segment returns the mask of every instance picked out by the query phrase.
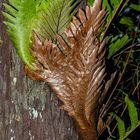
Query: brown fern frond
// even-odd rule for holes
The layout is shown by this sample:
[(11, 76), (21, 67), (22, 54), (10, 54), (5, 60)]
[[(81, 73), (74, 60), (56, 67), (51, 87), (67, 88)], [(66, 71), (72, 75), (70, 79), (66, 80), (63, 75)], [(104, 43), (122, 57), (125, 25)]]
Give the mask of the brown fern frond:
[[(64, 39), (59, 35), (56, 36), (56, 38), (62, 47), (61, 52), (57, 46), (58, 45), (53, 44), (51, 40), (46, 40), (43, 44), (34, 32), (33, 37), (33, 45), (31, 50), (32, 55), (37, 58), (37, 65), (38, 71), (34, 72), (34, 76), (47, 82), (55, 92), (60, 100), (64, 102), (62, 108), (67, 111), (69, 115), (73, 117), (77, 122), (81, 130), (82, 135), (84, 140), (96, 140), (98, 135), (97, 128), (98, 117), (99, 107), (99, 100), (105, 86), (106, 67), (105, 62), (105, 39), (101, 43), (98, 38), (99, 30), (100, 26), (103, 24), (105, 15), (105, 9), (100, 10), (102, 0), (95, 0), (94, 6), (92, 8), (86, 7), (85, 11), (79, 9), (77, 16), (74, 16), (69, 28), (65, 31), (66, 39)], [(31, 75), (30, 70), (26, 68), (27, 73)]]

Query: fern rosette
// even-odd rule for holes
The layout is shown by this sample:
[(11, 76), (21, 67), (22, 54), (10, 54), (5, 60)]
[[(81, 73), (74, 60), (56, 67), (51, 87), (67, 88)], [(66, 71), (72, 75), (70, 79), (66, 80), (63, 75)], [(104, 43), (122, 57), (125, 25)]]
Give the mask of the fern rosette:
[(98, 135), (97, 126), (99, 116), (100, 104), (113, 80), (113, 78), (107, 81), (106, 78), (106, 56), (105, 58), (106, 50), (105, 46), (106, 40), (104, 37), (101, 42), (99, 38), (100, 30), (104, 24), (106, 14), (105, 9), (102, 9), (102, 0), (95, 0), (92, 7), (87, 6), (84, 10), (80, 8), (74, 17), (75, 12), (74, 8), (77, 3), (74, 4), (74, 0), (35, 0), (23, 0), (19, 1), (15, 0), (9, 0), (10, 4), (5, 4), (6, 11), (3, 15), (8, 19), (5, 23), (8, 27), (8, 31), (14, 46), (16, 49), (18, 54), (26, 65), (26, 73), (32, 78), (41, 80), (47, 82), (54, 91), (59, 99), (63, 102), (62, 108), (67, 111), (69, 115), (75, 119), (80, 128), (81, 133), (84, 140), (97, 140)]
[[(26, 71), (30, 77), (36, 77), (41, 79), (49, 84), (56, 94), (59, 99), (63, 102), (62, 108), (67, 111), (69, 115), (73, 117), (79, 125), (81, 134), (84, 140), (96, 140), (98, 135), (97, 128), (98, 117), (99, 109), (98, 107), (100, 103), (99, 98), (101, 101), (101, 94), (104, 88), (108, 86), (111, 80), (105, 85), (106, 70), (105, 59), (105, 38), (101, 43), (98, 37), (100, 28), (103, 24), (104, 18), (106, 13), (104, 9), (101, 9), (101, 5), (102, 1), (96, 0), (93, 7), (89, 8), (87, 5), (85, 12), (81, 9), (78, 9), (77, 16), (73, 16), (72, 20), (69, 27), (65, 30), (65, 34), (57, 33), (56, 37), (55, 37), (58, 43), (56, 43), (52, 40), (47, 38), (43, 43), (35, 32), (34, 36), (33, 45), (31, 49), (32, 54), (38, 61), (40, 65), (38, 67), (40, 71), (32, 73), (27, 67)], [(61, 47), (61, 52), (58, 46), (59, 43)], [(104, 90), (105, 95), (106, 90)], [(64, 39), (63, 34), (65, 37)]]

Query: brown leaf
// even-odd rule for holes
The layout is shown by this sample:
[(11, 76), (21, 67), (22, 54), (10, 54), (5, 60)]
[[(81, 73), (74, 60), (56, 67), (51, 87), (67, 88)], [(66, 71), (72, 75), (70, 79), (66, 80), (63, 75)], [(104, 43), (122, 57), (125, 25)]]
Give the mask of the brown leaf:
[(64, 39), (59, 35), (55, 36), (59, 43), (63, 47), (61, 51), (51, 40), (47, 40), (42, 44), (35, 33), (33, 35), (34, 40), (33, 45), (31, 51), (32, 55), (37, 58), (37, 62), (36, 67), (40, 70), (36, 72), (38, 77), (47, 82), (55, 92), (58, 97), (63, 103), (62, 108), (68, 112), (68, 114), (74, 118), (80, 126), (81, 132), (85, 140), (97, 140), (97, 125), (99, 108), (98, 107), (99, 103), (99, 99), (102, 93), (105, 83), (105, 78), (106, 74), (105, 67), (105, 40), (102, 42), (99, 41), (98, 36), (99, 32), (99, 28), (103, 25), (105, 14), (105, 9), (100, 10), (102, 0), (95, 0), (94, 6), (92, 8), (86, 7), (85, 11), (79, 9), (77, 16), (78, 17), (74, 16), (69, 28), (65, 31), (66, 39)]

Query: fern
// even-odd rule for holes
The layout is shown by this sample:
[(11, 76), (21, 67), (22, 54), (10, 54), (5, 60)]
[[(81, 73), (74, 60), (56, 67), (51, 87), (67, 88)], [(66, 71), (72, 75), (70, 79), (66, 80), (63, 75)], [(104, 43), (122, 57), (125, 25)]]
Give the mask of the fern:
[(140, 127), (140, 121), (138, 119), (138, 115), (137, 108), (135, 106), (133, 101), (129, 99), (128, 94), (127, 96), (124, 92), (125, 96), (125, 102), (127, 106), (128, 111), (131, 124), (130, 125), (126, 130), (125, 127), (125, 123), (120, 117), (113, 113), (109, 113), (114, 116), (117, 121), (118, 128), (119, 134), (119, 140), (123, 140), (127, 138), (139, 125)]
[(136, 6), (136, 4), (132, 4), (131, 3), (130, 8), (139, 12), (140, 12), (140, 0), (139, 2)]
[[(105, 40), (101, 43), (96, 36), (99, 32), (99, 28), (104, 25), (103, 24), (105, 13), (105, 9), (100, 9), (102, 0), (95, 0), (94, 6), (92, 8), (86, 7), (86, 10), (79, 9), (76, 16), (74, 16), (72, 20), (70, 25), (65, 32), (66, 38), (63, 38), (63, 35), (60, 34), (56, 36), (57, 40), (61, 46), (64, 51), (61, 53), (56, 44), (50, 40), (46, 39), (44, 43), (40, 45), (39, 39), (35, 33), (34, 38), (34, 43), (31, 52), (37, 59), (41, 65), (39, 66), (40, 70), (33, 73), (27, 67), (26, 72), (31, 77), (35, 75), (41, 79), (49, 84), (56, 94), (60, 100), (64, 103), (62, 108), (71, 116), (75, 119), (80, 128), (83, 139), (88, 140), (92, 139), (96, 140), (98, 133), (96, 128), (98, 111), (99, 97), (101, 100), (101, 95), (102, 89), (105, 85), (104, 84), (106, 74), (105, 67), (106, 67), (105, 62)], [(108, 87), (112, 79), (108, 82)], [(40, 68), (43, 66), (43, 69)], [(107, 90), (107, 86), (105, 90)]]
[[(29, 70), (30, 74), (35, 68), (34, 63), (38, 61), (38, 69), (41, 71), (33, 71), (41, 80), (48, 82), (59, 98), (63, 101), (64, 105), (63, 108), (76, 120), (80, 127), (83, 134), (88, 133), (97, 138), (96, 123), (97, 119), (96, 118), (98, 110), (97, 109), (99, 98), (101, 98), (101, 91), (104, 86), (106, 72), (105, 69), (105, 38), (107, 35), (108, 30), (113, 21), (122, 10), (129, 0), (103, 0), (103, 6), (107, 11), (105, 30), (104, 36), (100, 42), (95, 36), (99, 34), (100, 26), (103, 26), (105, 11), (104, 9), (100, 10), (101, 6), (101, 0), (95, 0), (95, 6), (92, 8), (87, 7), (85, 11), (79, 10), (78, 12), (78, 16), (73, 18), (71, 25), (63, 35), (63, 32), (68, 26), (75, 12), (74, 10), (76, 3), (72, 0), (20, 0), (22, 1), (15, 0), (9, 0), (9, 4), (4, 4), (6, 11), (3, 13), (7, 20), (5, 23), (8, 27), (8, 31), (12, 41), (19, 55), (25, 64), (29, 66)], [(125, 101), (128, 107), (129, 116), (131, 121), (131, 129), (126, 132), (124, 121), (116, 115), (114, 115), (118, 123), (119, 134), (121, 140), (129, 135), (137, 126), (139, 124), (138, 119), (137, 111), (132, 101), (126, 96)], [(111, 38), (108, 58), (110, 58), (118, 51), (130, 42), (128, 35), (124, 35), (121, 39), (115, 38)], [(57, 47), (57, 43), (61, 44), (65, 54), (61, 53)], [(33, 29), (37, 33), (33, 35), (33, 44), (32, 41), (32, 33)], [(88, 0), (89, 4), (92, 5), (94, 0)], [(120, 23), (124, 23), (122, 19)]]
[(125, 127), (125, 123), (124, 122), (120, 117), (113, 113), (110, 113), (110, 115), (113, 115), (117, 121), (118, 128), (119, 134), (119, 140), (123, 140), (124, 137), (126, 132)]
[(127, 106), (128, 110), (131, 123), (131, 129), (135, 128), (138, 123), (138, 116), (137, 109), (134, 104), (133, 101), (130, 100), (127, 94), (125, 97), (125, 102)]
[(94, 1), (95, 0), (88, 0), (89, 5), (92, 6)]
[[(106, 23), (104, 27), (102, 28), (104, 29), (100, 29), (102, 33), (104, 30), (104, 36), (101, 36), (101, 38), (105, 38), (107, 35), (107, 33), (113, 21), (120, 13), (128, 2), (130, 0), (110, 0), (112, 1), (107, 0), (103, 0), (102, 6), (106, 9)], [(111, 42), (109, 42), (108, 53), (109, 51), (108, 55), (108, 59), (109, 59), (117, 52), (129, 43), (131, 40), (128, 35), (125, 34), (120, 40), (119, 38), (115, 36), (114, 38), (112, 35)], [(131, 21), (133, 20), (123, 17), (120, 22), (122, 24), (126, 24), (130, 27), (128, 28), (132, 27), (133, 22)], [(95, 0), (88, 0), (89, 5), (92, 5), (94, 1)], [(128, 21), (129, 19), (129, 23)]]
[(131, 31), (134, 29), (135, 25), (132, 18), (130, 17), (123, 16), (120, 20), (120, 22), (119, 23), (126, 26), (127, 28), (128, 26), (128, 30)]
[(31, 41), (32, 31), (33, 21), (36, 15), (37, 9), (37, 5), (38, 7), (41, 1), (42, 0), (20, 0), (22, 1), (14, 0), (9, 0), (9, 4), (4, 4), (6, 11), (7, 12), (3, 12), (4, 15), (7, 20), (5, 23), (8, 27), (8, 31), (11, 39), (15, 48), (16, 48), (17, 52), (21, 58), (23, 62), (29, 66), (29, 67), (34, 69), (33, 65), (31, 64), (34, 62), (34, 58), (31, 55), (29, 51), (29, 49), (31, 45)]
[(118, 17), (118, 16), (125, 6), (129, 1), (130, 0), (103, 0), (103, 7), (105, 7), (107, 12), (107, 15), (105, 27), (104, 26), (105, 30), (104, 37), (106, 36), (109, 30), (110, 26), (116, 17)]
[(42, 39), (50, 38), (50, 36), (52, 40), (57, 33), (62, 34), (62, 33), (70, 21), (74, 13), (72, 11), (75, 5), (73, 5), (73, 0), (54, 0), (53, 2), (50, 0), (20, 0), (22, 1), (14, 0), (9, 0), (9, 4), (4, 4), (6, 11), (7, 12), (3, 12), (3, 14), (7, 20), (5, 22), (6, 26), (7, 24), (9, 34), (15, 48), (22, 61), (32, 69), (36, 69), (34, 64), (35, 60), (35, 59), (30, 53), (29, 48), (31, 47), (32, 43), (32, 31), (34, 30), (38, 33), (39, 37)]
[(74, 0), (48, 0), (46, 1), (44, 0), (40, 6), (41, 7), (37, 17), (36, 22), (34, 29), (35, 31), (38, 35), (40, 39), (44, 42), (46, 38), (53, 40), (55, 40), (55, 35), (58, 34), (62, 35), (63, 32), (70, 22), (75, 12), (74, 8), (76, 4), (75, 2), (74, 4)]
[(119, 39), (118, 37), (111, 38), (111, 40), (109, 44), (110, 44), (110, 45), (108, 49), (109, 53), (108, 51), (108, 59), (109, 59), (117, 52), (129, 43), (132, 39), (129, 38), (128, 35), (124, 35), (123, 37)]

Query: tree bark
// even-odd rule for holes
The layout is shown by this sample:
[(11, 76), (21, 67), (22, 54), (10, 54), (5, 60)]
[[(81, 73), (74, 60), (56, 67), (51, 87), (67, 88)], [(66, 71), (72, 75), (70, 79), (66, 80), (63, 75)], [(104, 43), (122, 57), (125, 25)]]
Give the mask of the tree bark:
[[(6, 28), (2, 22), (3, 18), (0, 12), (0, 52), (0, 140), (79, 140), (79, 134), (72, 119), (67, 115), (68, 114), (58, 107), (62, 104), (51, 91), (47, 84), (39, 82), (32, 81), (25, 75), (23, 66), (12, 45), (6, 32)], [(0, 11), (3, 9), (2, 4), (5, 0), (0, 0)]]

